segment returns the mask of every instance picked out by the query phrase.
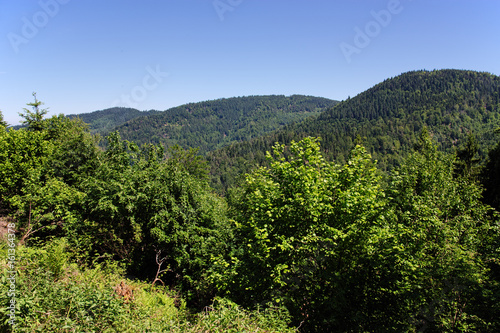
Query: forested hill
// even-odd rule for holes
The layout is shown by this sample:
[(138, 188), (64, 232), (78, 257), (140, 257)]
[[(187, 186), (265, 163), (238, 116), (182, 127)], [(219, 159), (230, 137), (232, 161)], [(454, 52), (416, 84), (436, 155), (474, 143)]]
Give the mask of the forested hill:
[(306, 118), (317, 115), (338, 103), (330, 99), (298, 95), (287, 96), (279, 95), (271, 95), (267, 96), (258, 96), (238, 97), (187, 104), (169, 109), (161, 113), (135, 118), (116, 128), (119, 132), (122, 138), (136, 143), (140, 145), (144, 143), (160, 143), (170, 146), (177, 144), (183, 147), (200, 148), (200, 152), (204, 153), (238, 142), (258, 137), (278, 129), (288, 124), (304, 120)]
[(79, 118), (89, 125), (90, 130), (94, 133), (106, 134), (113, 130), (114, 128), (123, 124), (137, 117), (156, 114), (161, 112), (152, 110), (142, 112), (136, 109), (130, 108), (116, 107), (82, 114), (72, 114), (67, 116), (70, 118)]
[(377, 161), (380, 168), (386, 170), (398, 165), (404, 155), (411, 150), (421, 129), (426, 125), (442, 150), (450, 151), (465, 143), (468, 133), (472, 132), (478, 138), (480, 154), (484, 156), (487, 151), (495, 143), (492, 131), (500, 125), (500, 77), (488, 73), (459, 70), (436, 70), (434, 71), (413, 71), (388, 79), (353, 98), (344, 101), (315, 118), (286, 127), (269, 135), (222, 149), (209, 155), (214, 186), (221, 188), (229, 185), (235, 177), (255, 165), (264, 162), (265, 151), (270, 151), (273, 144), (277, 142), (289, 144), (291, 140), (298, 140), (306, 136), (320, 136), (322, 148), (328, 157), (340, 161), (345, 161), (357, 138), (362, 140), (363, 144)]
[[(432, 72), (424, 71), (409, 72), (381, 83), (354, 98), (323, 114), (316, 121), (304, 125), (304, 131), (318, 131), (325, 134), (330, 130), (344, 128), (344, 132), (352, 137), (359, 135), (365, 139), (365, 144), (376, 158), (388, 165), (394, 162), (383, 158), (392, 154), (401, 147), (411, 149), (419, 133), (425, 124), (444, 151), (463, 143), (469, 132), (477, 136), (482, 145), (483, 152), (495, 143), (492, 133), (500, 124), (500, 77), (486, 73), (455, 70), (437, 70)], [(337, 138), (324, 137), (324, 146), (333, 150), (333, 142), (346, 134), (341, 133)]]

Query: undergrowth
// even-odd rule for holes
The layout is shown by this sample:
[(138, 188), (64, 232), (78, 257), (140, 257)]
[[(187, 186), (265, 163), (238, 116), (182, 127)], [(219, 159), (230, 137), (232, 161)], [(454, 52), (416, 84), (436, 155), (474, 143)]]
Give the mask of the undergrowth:
[[(57, 239), (46, 245), (33, 247), (20, 246), (16, 247), (16, 264), (15, 297), (9, 296), (10, 280), (6, 243), (0, 244), (0, 262), (2, 271), (0, 297), (3, 306), (0, 315), (0, 332), (29, 332), (273, 332), (294, 332), (286, 324), (291, 320), (286, 310), (272, 307), (250, 311), (243, 309), (228, 299), (216, 298), (211, 306), (198, 313), (194, 313), (186, 308), (184, 299), (174, 292), (162, 287), (152, 287), (148, 282), (126, 279), (123, 268), (111, 261), (99, 264), (91, 268), (79, 266), (71, 261), (65, 239)], [(9, 322), (9, 306), (11, 299), (15, 299), (15, 328)]]

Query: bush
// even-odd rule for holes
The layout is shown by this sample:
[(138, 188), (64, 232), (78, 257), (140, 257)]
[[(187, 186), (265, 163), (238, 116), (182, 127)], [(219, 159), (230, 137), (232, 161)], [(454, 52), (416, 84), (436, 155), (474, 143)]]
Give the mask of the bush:
[[(230, 301), (219, 299), (204, 313), (192, 314), (186, 308), (186, 302), (175, 293), (164, 288), (152, 288), (149, 283), (129, 280), (123, 277), (123, 270), (113, 262), (104, 262), (94, 268), (81, 268), (69, 261), (69, 253), (65, 250), (66, 242), (63, 238), (35, 248), (20, 246), (16, 249), (17, 268), (16, 289), (16, 332), (185, 332), (253, 332), (257, 330), (267, 332), (288, 332), (287, 324), (289, 317), (282, 309), (273, 309), (250, 311), (243, 310)], [(0, 287), (0, 301), (4, 304), (9, 304), (7, 273), (9, 269), (7, 265), (7, 247), (1, 242), (0, 251), (0, 266), (2, 270), (2, 283)], [(0, 332), (10, 332), (9, 308), (3, 308), (0, 313)]]

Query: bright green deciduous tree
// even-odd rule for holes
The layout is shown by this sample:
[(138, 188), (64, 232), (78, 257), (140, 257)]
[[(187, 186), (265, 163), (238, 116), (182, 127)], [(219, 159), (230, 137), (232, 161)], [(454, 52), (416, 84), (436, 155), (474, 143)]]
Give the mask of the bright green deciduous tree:
[(188, 300), (194, 304), (206, 303), (215, 294), (208, 277), (210, 271), (211, 257), (225, 252), (231, 237), (231, 229), (226, 216), (226, 205), (223, 199), (212, 193), (202, 170), (203, 165), (197, 165), (192, 152), (179, 150), (173, 155), (181, 158), (166, 159), (162, 146), (146, 145), (140, 148), (136, 145), (122, 140), (116, 131), (108, 136), (107, 149), (99, 157), (99, 162), (93, 174), (82, 182), (80, 188), (86, 195), (84, 199), (83, 214), (84, 223), (80, 224), (80, 234), (92, 253), (100, 255), (111, 254), (115, 259), (127, 262), (132, 272), (143, 277), (179, 287), (188, 294)]
[(438, 331), (478, 331), (490, 329), (496, 320), (495, 315), (499, 309), (491, 296), (495, 288), (491, 283), (486, 265), (495, 255), (487, 244), (491, 244), (491, 240), (499, 237), (498, 228), (490, 218), (489, 208), (481, 203), (481, 187), (466, 174), (462, 176), (455, 174), (454, 169), (456, 164), (454, 155), (439, 152), (425, 130), (420, 137), (416, 151), (406, 159), (401, 167), (393, 173), (388, 193), (394, 214), (391, 226), (395, 247), (393, 254), (394, 266), (398, 269), (393, 291), (392, 306), (402, 310), (399, 315), (398, 320), (406, 329)]
[(1, 205), (17, 218), (19, 229), (23, 241), (37, 232), (59, 229), (59, 231), (68, 230), (68, 226), (78, 220), (81, 200), (84, 196), (75, 185), (93, 170), (96, 160), (97, 148), (91, 135), (79, 121), (71, 120), (62, 115), (41, 121), (40, 130), (30, 130), (24, 129), (4, 131), (0, 133), (0, 195)]
[(40, 132), (35, 133), (22, 130), (17, 131), (9, 130), (0, 133), (0, 190), (1, 196), (4, 201), (8, 198), (22, 193), (24, 189), (32, 185), (39, 183), (44, 172), (48, 156), (53, 148), (51, 144), (44, 140), (44, 134)]
[(285, 303), (298, 323), (306, 330), (343, 330), (365, 321), (373, 304), (366, 300), (368, 291), (379, 288), (381, 275), (376, 275), (376, 266), (380, 264), (378, 249), (387, 237), (383, 215), (384, 205), (384, 196), (374, 164), (362, 146), (355, 146), (346, 165), (338, 165), (325, 161), (319, 150), (318, 139), (306, 138), (299, 142), (293, 142), (290, 147), (290, 158), (285, 157), (285, 147), (277, 145), (274, 149), (274, 158), (269, 154), (270, 168), (260, 168), (248, 176), (242, 190), (232, 200), (232, 206), (235, 213), (237, 241), (241, 245), (235, 249), (232, 258), (217, 260), (227, 279), (221, 275), (220, 286), (235, 299), (247, 305), (271, 301)]
[(16, 216), (18, 229), (22, 242), (33, 235), (42, 236), (52, 234), (56, 231), (60, 234), (70, 230), (70, 226), (78, 223), (83, 194), (75, 185), (93, 171), (97, 158), (97, 148), (95, 139), (89, 132), (86, 126), (80, 120), (71, 120), (61, 115), (46, 119), (42, 119), (47, 110), (39, 110), (41, 102), (37, 100), (35, 95), (35, 103), (29, 103), (35, 108), (34, 112), (27, 110), (26, 118), (29, 122), (27, 129), (0, 131), (0, 204), (9, 213)]
[(94, 136), (90, 133), (87, 125), (77, 118), (70, 119), (62, 115), (52, 117), (44, 121), (44, 126), (48, 138), (55, 146), (49, 161), (50, 171), (51, 177), (55, 177), (63, 181), (69, 185), (74, 186), (93, 173), (98, 163), (99, 150), (97, 146), (99, 137)]

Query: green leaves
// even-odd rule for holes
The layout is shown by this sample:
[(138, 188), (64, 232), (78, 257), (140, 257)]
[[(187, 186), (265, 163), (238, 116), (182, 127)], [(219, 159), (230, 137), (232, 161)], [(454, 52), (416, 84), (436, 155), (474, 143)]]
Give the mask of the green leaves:
[[(288, 147), (276, 144), (273, 155), (268, 154), (269, 167), (262, 167), (249, 174), (241, 190), (233, 192), (229, 199), (235, 221), (236, 246), (230, 258), (217, 257), (219, 287), (234, 299), (247, 305), (281, 301), (286, 305), (297, 324), (303, 321), (304, 330), (350, 331), (356, 328), (365, 331), (408, 331), (426, 328), (453, 330), (459, 327), (471, 329), (489, 328), (487, 321), (494, 317), (494, 298), (485, 297), (483, 291), (495, 295), (495, 284), (491, 284), (485, 264), (495, 255), (492, 239), (498, 239), (498, 232), (490, 218), (490, 210), (480, 203), (482, 189), (468, 177), (457, 175), (454, 156), (439, 152), (425, 130), (418, 141), (417, 150), (404, 161), (403, 165), (392, 173), (388, 184), (383, 184), (373, 162), (364, 148), (358, 145), (351, 152), (347, 162), (342, 165), (326, 162), (320, 153), (317, 139), (307, 138)], [(487, 310), (478, 304), (489, 304), (493, 310)]]
[[(353, 270), (359, 271), (361, 262), (366, 262), (373, 254), (373, 246), (367, 245), (371, 235), (385, 236), (380, 230), (381, 214), (384, 203), (375, 168), (364, 148), (357, 146), (352, 152), (349, 162), (342, 166), (326, 162), (319, 150), (318, 139), (306, 138), (299, 142), (292, 142), (289, 155), (285, 155), (286, 147), (275, 145), (273, 158), (269, 153), (270, 167), (259, 169), (248, 175), (240, 197), (236, 200), (237, 239), (244, 244), (237, 251), (239, 259), (229, 288), (243, 302), (261, 302), (265, 300), (283, 300), (298, 320), (301, 315), (324, 311), (322, 302), (331, 298), (344, 279), (352, 278)], [(336, 311), (342, 311), (340, 302)], [(365, 283), (357, 278), (356, 283)], [(304, 299), (310, 305), (304, 306)]]
[[(128, 264), (129, 273), (176, 288), (184, 293), (190, 305), (203, 307), (220, 293), (245, 306), (279, 304), (287, 307), (296, 325), (307, 331), (457, 331), (461, 330), (494, 331), (498, 328), (499, 306), (499, 235), (498, 214), (481, 202), (482, 190), (473, 177), (476, 150), (473, 140), (457, 156), (439, 152), (426, 129), (422, 132), (413, 152), (383, 181), (365, 147), (355, 145), (344, 163), (328, 162), (320, 152), (319, 138), (307, 137), (288, 146), (276, 144), (267, 157), (269, 163), (246, 175), (243, 186), (231, 190), (226, 200), (213, 193), (208, 184), (207, 165), (194, 150), (173, 147), (166, 152), (162, 146), (148, 144), (141, 147), (122, 139), (117, 131), (110, 134), (106, 150), (96, 150), (96, 138), (89, 134), (83, 123), (59, 117), (43, 120), (41, 130), (0, 130), (0, 204), (17, 217), (16, 225), (22, 233), (21, 242), (35, 235), (41, 240), (52, 240), (40, 260), (44, 269), (53, 272), (43, 279), (58, 279), (68, 269), (66, 248), (82, 263), (99, 264), (105, 257)], [(101, 292), (91, 297), (71, 284), (61, 292), (78, 294), (78, 302), (61, 302), (65, 314), (60, 318), (62, 327), (71, 327), (72, 321), (120, 316), (118, 302), (110, 313), (102, 304), (114, 304), (109, 293)], [(24, 311), (32, 312), (49, 293), (45, 283), (29, 288), (45, 292), (19, 303)], [(221, 309), (232, 314), (225, 318), (213, 317), (214, 321), (225, 320), (240, 312), (233, 302), (224, 300)], [(490, 178), (496, 169), (488, 165)], [(456, 166), (466, 166), (460, 173)]]
[[(419, 147), (392, 176), (389, 192), (395, 215), (395, 222), (391, 226), (395, 235), (394, 242), (401, 244), (398, 248), (396, 265), (400, 268), (399, 286), (412, 296), (405, 299), (409, 318), (420, 322), (426, 327), (447, 327), (451, 330), (465, 324), (478, 328), (482, 325), (474, 308), (467, 305), (474, 300), (482, 298), (478, 290), (489, 287), (484, 283), (487, 275), (482, 258), (482, 249), (483, 235), (490, 233), (492, 226), (488, 208), (481, 203), (481, 188), (467, 176), (456, 175), (454, 170), (455, 164), (454, 156), (438, 152), (428, 135), (424, 132), (421, 137)], [(460, 312), (462, 317), (455, 317)]]
[(132, 271), (145, 277), (149, 276), (157, 269), (150, 264), (156, 253), (166, 253), (165, 265), (169, 267), (164, 281), (194, 294), (187, 299), (196, 302), (206, 302), (213, 292), (208, 279), (211, 257), (225, 253), (232, 234), (226, 215), (226, 206), (224, 200), (213, 194), (209, 188), (206, 179), (205, 164), (200, 161), (193, 151), (185, 151), (179, 148), (174, 148), (171, 158), (165, 158), (162, 146), (146, 145), (141, 148), (122, 140), (117, 132), (108, 137), (108, 149), (103, 153), (94, 174), (81, 183), (82, 190), (86, 193), (83, 219), (93, 222), (95, 226), (87, 228), (82, 225), (82, 233), (89, 234), (94, 241), (93, 248), (98, 254), (111, 253), (116, 257), (129, 263)]
[(168, 159), (162, 146), (146, 145), (140, 148), (136, 144), (122, 140), (118, 132), (110, 133), (106, 150), (100, 152), (96, 146), (96, 138), (91, 136), (83, 123), (77, 119), (71, 120), (61, 116), (36, 120), (40, 126), (36, 130), (0, 131), (0, 203), (17, 215), (19, 230), (23, 232), (21, 242), (35, 235), (44, 240), (53, 235), (66, 236), (76, 256), (89, 263), (95, 257), (101, 258), (109, 256), (129, 264), (136, 272), (147, 279), (157, 268), (150, 264), (156, 250), (168, 254), (169, 275), (166, 282), (193, 294), (188, 300), (206, 303), (213, 294), (209, 279), (211, 257), (225, 253), (232, 234), (226, 215), (227, 208), (223, 199), (213, 194), (207, 183), (206, 163), (192, 150), (186, 151), (178, 147), (171, 148)]
[(9, 130), (4, 132), (0, 132), (0, 195), (4, 201), (10, 196), (22, 193), (22, 189), (38, 183), (42, 180), (41, 178), (46, 172), (46, 165), (48, 156), (54, 148), (52, 144), (45, 140), (45, 134), (42, 132), (31, 132), (23, 130), (15, 131)]

